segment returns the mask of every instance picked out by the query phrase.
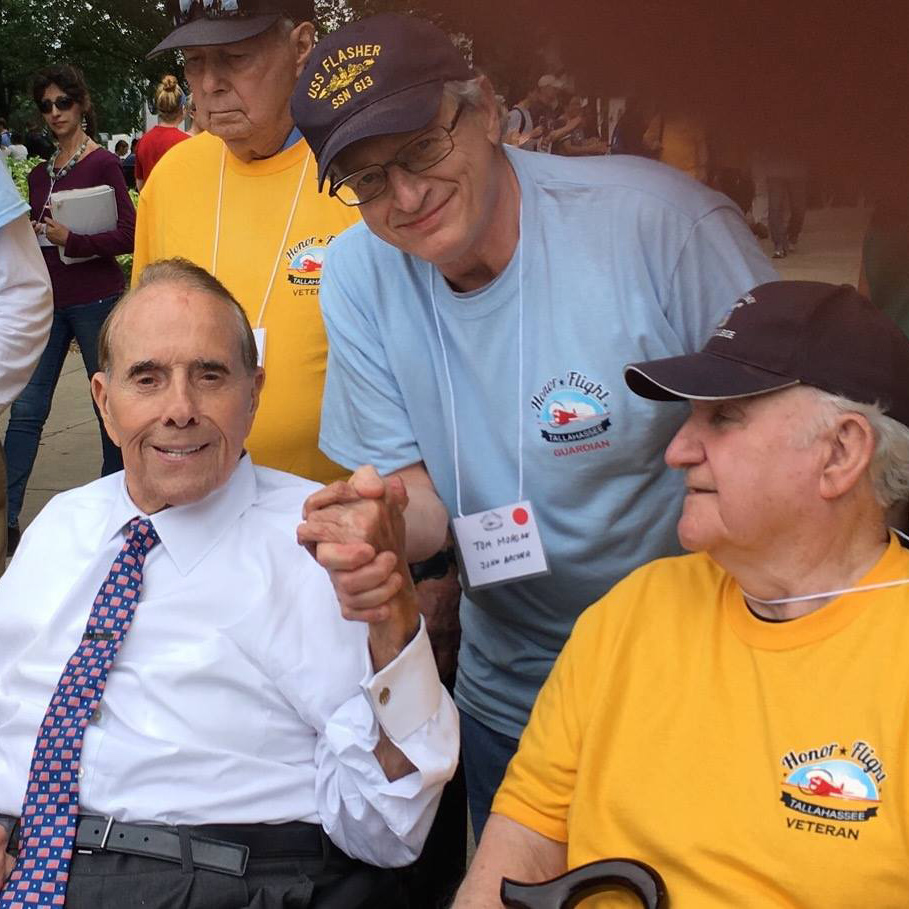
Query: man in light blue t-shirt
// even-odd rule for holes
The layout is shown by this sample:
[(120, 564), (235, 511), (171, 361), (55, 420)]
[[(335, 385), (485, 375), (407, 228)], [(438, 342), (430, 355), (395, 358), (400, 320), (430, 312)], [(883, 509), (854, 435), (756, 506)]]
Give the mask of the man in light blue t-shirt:
[[(294, 117), (318, 159), (319, 177), (341, 201), (359, 205), (364, 221), (333, 241), (324, 265), (321, 302), (330, 344), (320, 443), (327, 456), (352, 468), (372, 464), (381, 477), (400, 476), (410, 499), (405, 515), (408, 558), (422, 560), (439, 548), (449, 518), (492, 510), (505, 515), (522, 499), (531, 502), (551, 573), (469, 592), (461, 603), (462, 641), (456, 690), (471, 811), (477, 834), (540, 688), (580, 612), (636, 566), (678, 550), (674, 530), (681, 501), (682, 483), (665, 468), (661, 454), (685, 415), (685, 406), (656, 408), (627, 392), (622, 375), (626, 362), (697, 351), (740, 294), (776, 276), (732, 202), (662, 165), (643, 159), (568, 159), (526, 153), (501, 146), (499, 117), (489, 81), (472, 73), (443, 32), (420, 20), (385, 14), (348, 25), (319, 43), (295, 90)], [(300, 537), (319, 546), (319, 558), (333, 571), (340, 596), (350, 609), (376, 609), (400, 580), (389, 563), (360, 545), (339, 546), (339, 514), (358, 508), (361, 520), (345, 526), (369, 539), (368, 522), (383, 515), (377, 498), (397, 487), (361, 468), (351, 485), (326, 489), (309, 502)]]

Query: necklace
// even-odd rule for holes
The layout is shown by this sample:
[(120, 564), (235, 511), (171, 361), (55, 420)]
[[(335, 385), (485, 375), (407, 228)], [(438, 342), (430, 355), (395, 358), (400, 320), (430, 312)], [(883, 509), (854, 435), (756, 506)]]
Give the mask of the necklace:
[(46, 166), (50, 181), (50, 187), (44, 204), (41, 211), (41, 218), (48, 209), (51, 197), (54, 191), (56, 183), (70, 173), (83, 154), (90, 140), (87, 135), (83, 142), (63, 167), (58, 171), (54, 171), (54, 164), (59, 154), (59, 146), (47, 162)]
[(87, 135), (83, 142), (63, 167), (61, 167), (55, 174), (54, 165), (59, 155), (59, 147), (54, 153), (48, 161), (46, 167), (52, 182), (55, 182), (68, 174), (78, 162), (85, 150), (90, 140)]

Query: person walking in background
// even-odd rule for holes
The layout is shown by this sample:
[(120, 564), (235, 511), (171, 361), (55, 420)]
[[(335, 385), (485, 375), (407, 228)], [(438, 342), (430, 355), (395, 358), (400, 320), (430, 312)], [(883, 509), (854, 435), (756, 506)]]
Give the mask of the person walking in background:
[(181, 128), (185, 112), (185, 96), (174, 75), (166, 75), (155, 91), (155, 101), (159, 122), (139, 140), (136, 150), (136, 164), (135, 171), (136, 189), (141, 190), (148, 176), (160, 158), (173, 146), (190, 137)]
[[(28, 206), (21, 198), (6, 167), (0, 165), (0, 412), (5, 410), (26, 384), (46, 344), (52, 318), (52, 295), (49, 275), (28, 220)], [(0, 540), (0, 575), (6, 563), (2, 556), (6, 549), (6, 471), (2, 448), (0, 448)]]
[[(102, 323), (125, 287), (124, 276), (114, 256), (132, 252), (136, 213), (126, 187), (118, 158), (94, 142), (95, 120), (90, 95), (80, 70), (64, 63), (39, 71), (33, 83), (33, 98), (58, 145), (55, 154), (32, 170), (28, 178), (31, 218), (53, 286), (54, 312), (49, 341), (29, 382), (12, 406), (5, 440), (8, 468), (8, 553), (14, 551), (19, 539), (18, 517), (61, 369), (72, 339), (77, 339), (89, 379), (97, 370), (97, 337)], [(117, 200), (117, 224), (112, 230), (90, 235), (77, 234), (51, 217), (51, 195), (57, 191), (111, 185)], [(120, 452), (107, 436), (97, 411), (103, 453), (102, 476), (123, 468)], [(65, 264), (62, 256), (82, 260)]]
[(807, 173), (805, 164), (790, 152), (775, 148), (763, 150), (761, 157), (763, 170), (766, 175), (769, 211), (768, 216), (770, 233), (774, 247), (773, 258), (784, 258), (795, 248), (803, 228), (807, 203)]

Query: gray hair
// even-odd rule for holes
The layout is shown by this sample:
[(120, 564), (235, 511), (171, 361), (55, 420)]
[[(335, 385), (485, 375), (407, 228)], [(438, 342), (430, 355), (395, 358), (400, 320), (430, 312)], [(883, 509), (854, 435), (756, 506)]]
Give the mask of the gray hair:
[(98, 367), (110, 376), (112, 360), (111, 338), (120, 314), (133, 296), (143, 289), (159, 284), (173, 284), (210, 295), (224, 303), (230, 310), (234, 321), (243, 363), (248, 373), (253, 373), (258, 367), (258, 358), (256, 344), (252, 329), (244, 311), (236, 299), (219, 280), (204, 269), (183, 258), (177, 257), (153, 262), (145, 267), (134, 286), (118, 301), (105, 320), (100, 331), (98, 345)]
[(847, 413), (855, 413), (864, 417), (870, 425), (876, 441), (875, 450), (869, 466), (869, 477), (878, 504), (885, 509), (899, 502), (909, 499), (909, 427), (886, 415), (878, 403), (862, 403), (812, 387), (819, 406), (817, 421), (810, 429), (810, 441), (826, 430), (831, 429), (837, 416)]
[[(486, 95), (481, 80), (481, 76), (470, 80), (460, 81), (449, 81), (444, 84), (444, 93), (457, 103), (473, 109), (480, 109), (486, 101)], [(500, 121), (500, 139), (504, 138), (507, 116), (507, 112), (502, 104), (497, 102), (497, 109)]]

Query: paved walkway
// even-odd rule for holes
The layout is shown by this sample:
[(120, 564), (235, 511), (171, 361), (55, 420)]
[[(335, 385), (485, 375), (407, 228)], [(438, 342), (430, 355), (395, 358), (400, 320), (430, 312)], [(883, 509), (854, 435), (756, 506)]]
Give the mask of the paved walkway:
[[(51, 497), (58, 492), (85, 483), (98, 476), (101, 462), (100, 444), (83, 365), (78, 354), (71, 352), (66, 361), (26, 496), (19, 526), (24, 528)], [(777, 263), (781, 278), (828, 281), (835, 283), (857, 283), (861, 241), (869, 213), (862, 209), (823, 209), (809, 212), (798, 251)], [(763, 246), (768, 255), (772, 250), (770, 242), (764, 241)], [(0, 419), (0, 427), (5, 431), (6, 417)]]

